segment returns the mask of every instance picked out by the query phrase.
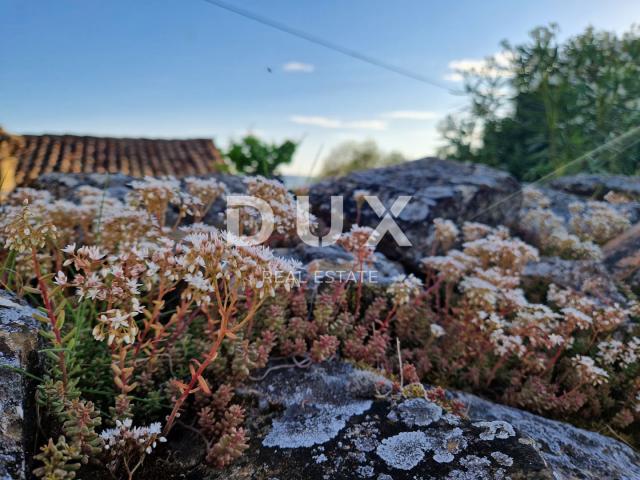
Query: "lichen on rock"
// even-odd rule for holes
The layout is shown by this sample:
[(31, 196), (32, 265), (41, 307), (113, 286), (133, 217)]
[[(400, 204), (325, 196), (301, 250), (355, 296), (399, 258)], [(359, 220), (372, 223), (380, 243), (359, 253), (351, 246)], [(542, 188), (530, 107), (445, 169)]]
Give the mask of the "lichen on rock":
[(397, 414), (400, 418), (408, 427), (418, 426), (424, 427), (438, 421), (442, 417), (443, 411), (442, 407), (434, 403), (422, 398), (413, 398), (401, 402), (396, 409), (391, 412), (389, 418), (393, 420)]
[(377, 455), (384, 460), (388, 466), (398, 469), (405, 470), (411, 470), (421, 462), (424, 458), (426, 451), (432, 449), (432, 441), (421, 431), (413, 432), (402, 432), (392, 437), (386, 438), (383, 440), (376, 450)]
[(495, 420), (489, 422), (485, 421), (473, 423), (473, 426), (486, 429), (480, 434), (480, 438), (483, 440), (505, 439), (516, 435), (512, 425), (511, 426), (508, 422)]
[(281, 419), (274, 420), (272, 429), (264, 439), (262, 444), (267, 447), (293, 448), (308, 447), (325, 443), (334, 438), (345, 426), (348, 419), (352, 416), (362, 414), (371, 407), (372, 402), (368, 400), (363, 400), (339, 406), (324, 404), (316, 404), (301, 412), (296, 412), (294, 407)]

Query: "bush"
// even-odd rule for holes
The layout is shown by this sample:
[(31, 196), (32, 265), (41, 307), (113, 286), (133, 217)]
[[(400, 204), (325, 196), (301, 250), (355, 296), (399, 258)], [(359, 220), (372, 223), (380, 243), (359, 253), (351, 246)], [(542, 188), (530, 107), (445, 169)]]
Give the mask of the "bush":
[(488, 59), (488, 68), (465, 74), (465, 88), (470, 98), (466, 114), (448, 117), (440, 127), (446, 144), (439, 154), (449, 158), (484, 163), (509, 171), (519, 179), (534, 180), (556, 171), (561, 175), (583, 171), (637, 174), (640, 151), (637, 142), (639, 131), (613, 148), (601, 150), (577, 162), (571, 163), (614, 138), (634, 130), (640, 123), (640, 27), (634, 27), (622, 35), (588, 28), (581, 34), (560, 43), (557, 26), (534, 28), (528, 41), (518, 45), (503, 43), (504, 53), (500, 62), (495, 57)]
[(281, 144), (270, 144), (261, 140), (257, 137), (253, 135), (248, 135), (238, 142), (232, 142), (229, 148), (225, 153), (225, 157), (231, 162), (237, 172), (249, 175), (260, 175), (266, 177), (271, 177), (275, 174), (278, 167), (284, 164), (290, 164), (298, 144), (290, 140), (286, 140)]
[(334, 148), (323, 162), (323, 166), (320, 176), (325, 177), (332, 177), (344, 175), (354, 171), (386, 166), (400, 163), (404, 161), (404, 157), (398, 152), (394, 152), (386, 153), (380, 150), (376, 143), (371, 140), (362, 142), (348, 141), (341, 144)]

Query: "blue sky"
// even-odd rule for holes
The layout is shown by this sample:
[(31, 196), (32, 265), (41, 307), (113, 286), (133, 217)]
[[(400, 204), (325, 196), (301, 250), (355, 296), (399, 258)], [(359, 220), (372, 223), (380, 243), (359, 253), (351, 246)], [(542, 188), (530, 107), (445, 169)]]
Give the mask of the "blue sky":
[[(464, 98), (352, 59), (269, 28), (197, 0), (0, 0), (0, 124), (16, 133), (60, 132), (105, 135), (176, 137), (213, 137), (220, 146), (250, 130), (270, 140), (297, 139), (303, 142), (288, 173), (309, 174), (315, 156), (323, 157), (342, 140), (375, 139), (383, 148), (399, 150), (411, 159), (434, 153), (439, 141), (436, 126), (441, 117), (464, 106)], [(640, 2), (633, 0), (534, 0), (435, 1), (419, 0), (231, 0), (236, 5), (430, 77), (454, 89), (461, 85), (451, 78), (451, 61), (461, 66), (499, 51), (500, 40), (521, 41), (534, 26), (555, 21), (560, 25), (563, 37), (577, 33), (589, 25), (621, 32), (640, 19)]]

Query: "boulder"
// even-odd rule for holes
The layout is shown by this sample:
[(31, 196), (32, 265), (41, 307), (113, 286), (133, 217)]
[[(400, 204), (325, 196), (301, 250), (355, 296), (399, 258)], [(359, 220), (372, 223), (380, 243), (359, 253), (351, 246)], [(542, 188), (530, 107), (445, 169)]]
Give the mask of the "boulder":
[(554, 478), (561, 480), (577, 479), (594, 480), (635, 480), (640, 478), (640, 454), (627, 445), (612, 438), (578, 428), (565, 423), (548, 419), (517, 409), (493, 403), (470, 394), (457, 393), (456, 397), (466, 403), (469, 408), (469, 415), (472, 421), (482, 420), (497, 420), (509, 422), (522, 434), (534, 439), (543, 457), (554, 473)]
[[(343, 195), (345, 227), (356, 222), (358, 209), (354, 194), (359, 191), (367, 191), (371, 195), (377, 196), (388, 209), (400, 195), (408, 195), (413, 197), (395, 220), (411, 243), (412, 247), (400, 247), (387, 233), (377, 248), (390, 259), (400, 261), (411, 271), (420, 271), (420, 259), (429, 254), (433, 240), (430, 236), (434, 219), (440, 217), (450, 219), (458, 223), (468, 220), (482, 222), (493, 225), (504, 224), (510, 225), (516, 220), (521, 201), (519, 183), (509, 174), (479, 164), (462, 163), (434, 158), (424, 159), (388, 167), (356, 172), (341, 178), (331, 179), (310, 186), (310, 199), (313, 213), (326, 223), (330, 223), (331, 195)], [(370, 206), (364, 204), (357, 223), (375, 228), (381, 219)]]
[(32, 445), (36, 426), (34, 397), (35, 393), (33, 382), (21, 375), (20, 370), (32, 371), (37, 363), (38, 324), (33, 315), (34, 311), (20, 302), (13, 295), (0, 290), (0, 386), (0, 458), (0, 478), (4, 480), (15, 480), (27, 478), (26, 472), (28, 446)]
[(223, 479), (341, 479), (368, 478), (380, 480), (423, 479), (553, 479), (552, 473), (530, 439), (523, 436), (506, 421), (472, 421), (452, 415), (438, 405), (422, 398), (386, 399), (378, 393), (388, 392), (391, 387), (389, 381), (372, 372), (359, 370), (346, 363), (333, 362), (304, 369), (281, 369), (274, 371), (247, 389), (247, 394), (258, 396), (257, 406), (248, 419), (253, 438), (252, 444), (238, 462), (212, 478)]

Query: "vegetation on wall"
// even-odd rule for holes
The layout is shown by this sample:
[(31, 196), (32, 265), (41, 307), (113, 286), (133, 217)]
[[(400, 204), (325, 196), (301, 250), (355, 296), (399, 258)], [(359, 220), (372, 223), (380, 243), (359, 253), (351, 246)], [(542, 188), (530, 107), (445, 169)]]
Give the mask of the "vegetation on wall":
[[(249, 446), (251, 429), (245, 424), (252, 401), (234, 393), (275, 357), (288, 368), (299, 368), (338, 357), (384, 374), (392, 380), (392, 390), (379, 393), (386, 397), (422, 397), (439, 402), (452, 413), (463, 415), (460, 405), (447, 400), (442, 389), (426, 389), (421, 383), (471, 390), (488, 398), (617, 436), (635, 446), (640, 445), (640, 337), (637, 324), (640, 309), (636, 302), (617, 303), (594, 294), (551, 285), (537, 295), (544, 303), (533, 300), (522, 284), (524, 265), (539, 257), (539, 249), (559, 251), (571, 258), (598, 255), (599, 245), (630, 226), (603, 205), (592, 203), (585, 209), (572, 209), (571, 232), (553, 232), (531, 245), (511, 236), (507, 228), (435, 219), (431, 254), (423, 259), (422, 277), (399, 275), (387, 285), (365, 286), (360, 272), (374, 261), (374, 248), (369, 242), (373, 229), (355, 225), (336, 242), (353, 256), (352, 279), (322, 284), (299, 281), (300, 263), (275, 256), (268, 247), (253, 247), (234, 236), (199, 222), (227, 188), (214, 179), (148, 179), (132, 182), (132, 190), (124, 200), (105, 196), (101, 190), (86, 186), (77, 189), (78, 203), (55, 199), (47, 192), (25, 188), (14, 191), (0, 212), (0, 285), (39, 306), (45, 372), (38, 385), (40, 447), (34, 475), (46, 479), (97, 478), (156, 478), (153, 467), (168, 470), (171, 449), (187, 431), (202, 439), (199, 465), (221, 469), (238, 459)], [(270, 246), (296, 243), (294, 197), (278, 181), (248, 177), (248, 190), (273, 208), (277, 235), (267, 240)], [(528, 192), (533, 221), (551, 218), (547, 202), (540, 192)], [(244, 233), (255, 233), (259, 226), (250, 207), (239, 212)]]

